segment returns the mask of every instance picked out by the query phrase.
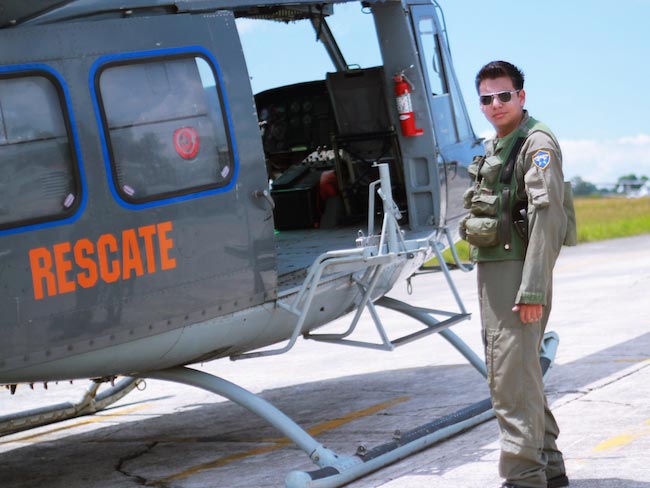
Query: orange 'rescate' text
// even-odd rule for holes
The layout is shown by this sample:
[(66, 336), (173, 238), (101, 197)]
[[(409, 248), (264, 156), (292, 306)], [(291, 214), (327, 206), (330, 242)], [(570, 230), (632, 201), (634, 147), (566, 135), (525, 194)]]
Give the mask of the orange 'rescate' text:
[(95, 241), (84, 237), (74, 242), (64, 242), (55, 244), (50, 247), (41, 247), (30, 249), (29, 255), (35, 300), (49, 296), (73, 292), (79, 287), (92, 288), (100, 282), (111, 283), (175, 268), (177, 260), (169, 254), (174, 249), (174, 242), (170, 234), (173, 229), (172, 221), (123, 230), (119, 236), (109, 233), (100, 235)]

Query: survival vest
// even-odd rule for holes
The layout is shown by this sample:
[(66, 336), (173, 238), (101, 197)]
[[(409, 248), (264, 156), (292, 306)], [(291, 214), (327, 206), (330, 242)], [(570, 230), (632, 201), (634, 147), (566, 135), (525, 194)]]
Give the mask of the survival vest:
[[(472, 258), (476, 261), (524, 260), (528, 235), (527, 222), (527, 200), (520, 200), (517, 195), (517, 186), (513, 175), (518, 154), (526, 139), (533, 132), (541, 131), (548, 135), (559, 145), (549, 129), (542, 123), (531, 117), (524, 127), (520, 127), (509, 138), (508, 146), (496, 156), (477, 156), (467, 170), (474, 179), (473, 185), (464, 193), (464, 206), (471, 212), (460, 223), (460, 236), (474, 246)], [(565, 192), (564, 209), (569, 221), (568, 227), (575, 233), (575, 220), (570, 185), (565, 184)], [(570, 241), (569, 231), (565, 244), (576, 244)]]

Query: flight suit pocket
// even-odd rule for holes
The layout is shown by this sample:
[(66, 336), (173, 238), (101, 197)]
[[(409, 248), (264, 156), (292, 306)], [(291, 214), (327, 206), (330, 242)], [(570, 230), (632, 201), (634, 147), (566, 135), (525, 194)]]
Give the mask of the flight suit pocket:
[(494, 156), (486, 157), (484, 164), (481, 166), (480, 171), (481, 176), (489, 183), (492, 184), (496, 182), (502, 167), (503, 163), (498, 157)]
[(524, 179), (530, 203), (536, 208), (544, 208), (548, 207), (550, 202), (549, 199), (547, 184), (543, 172), (536, 168), (533, 168), (527, 172)]
[(491, 387), (494, 383), (494, 370), (495, 350), (495, 346), (496, 340), (495, 335), (497, 332), (484, 329), (484, 338), (485, 352), (486, 368), (487, 382)]

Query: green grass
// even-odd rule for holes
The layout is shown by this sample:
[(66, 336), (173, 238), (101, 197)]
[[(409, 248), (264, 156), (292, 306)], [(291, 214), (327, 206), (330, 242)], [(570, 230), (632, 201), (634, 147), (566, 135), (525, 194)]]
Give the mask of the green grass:
[(578, 242), (590, 242), (602, 240), (650, 233), (650, 197), (629, 199), (621, 197), (610, 197), (608, 198), (576, 198), (575, 205), (577, 220)]
[[(574, 203), (576, 212), (578, 243), (591, 242), (650, 233), (650, 197), (632, 199), (621, 197), (605, 197), (601, 198), (576, 198)], [(469, 262), (469, 245), (464, 241), (460, 241), (455, 245), (460, 258), (464, 262)], [(449, 263), (453, 262), (451, 252), (448, 250), (443, 253), (444, 260)], [(426, 263), (427, 266), (435, 266), (438, 260), (434, 259)]]

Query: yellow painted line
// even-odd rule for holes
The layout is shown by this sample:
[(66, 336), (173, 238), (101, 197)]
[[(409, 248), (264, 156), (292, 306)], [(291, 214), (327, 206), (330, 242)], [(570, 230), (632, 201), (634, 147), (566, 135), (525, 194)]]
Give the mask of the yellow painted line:
[[(400, 403), (407, 402), (410, 398), (408, 397), (400, 397), (375, 405), (363, 410), (357, 411), (336, 419), (323, 423), (306, 430), (309, 434), (315, 437), (325, 432), (333, 429), (362, 417), (368, 416), (391, 407)], [(277, 439), (263, 439), (262, 442), (276, 442), (285, 441), (287, 438), (281, 438)]]
[(234, 454), (192, 467), (173, 475), (162, 478), (151, 483), (154, 486), (165, 486), (168, 482), (184, 479), (202, 471), (218, 468), (228, 464), (231, 462), (280, 449), (292, 443), (288, 438), (285, 442), (280, 442), (267, 446), (249, 450)]
[[(593, 450), (599, 452), (610, 450), (622, 447), (627, 445), (639, 438), (650, 435), (650, 429), (643, 429), (634, 433), (626, 433), (608, 439), (598, 444)], [(644, 421), (644, 425), (650, 425), (650, 419)]]
[(144, 404), (120, 410), (110, 414), (97, 414), (96, 416), (70, 424), (35, 434), (24, 436), (25, 437), (16, 438), (6, 441), (0, 441), (0, 444), (8, 444), (29, 441), (34, 441), (34, 440), (54, 433), (63, 431), (86, 425), (103, 421), (112, 418), (130, 414), (152, 406), (152, 404)]
[(608, 450), (623, 446), (628, 444), (634, 440), (638, 437), (638, 435), (624, 434), (609, 439), (598, 444), (594, 449), (596, 452)]
[[(281, 438), (262, 439), (256, 442), (270, 442), (270, 445), (252, 449), (231, 455), (192, 467), (177, 473), (158, 480), (152, 483), (153, 486), (160, 485), (174, 481), (181, 480), (203, 471), (221, 467), (231, 462), (235, 461), (280, 449), (292, 443), (290, 439), (285, 437)], [(373, 414), (391, 407), (395, 405), (409, 400), (411, 398), (405, 397), (399, 397), (388, 401), (375, 405), (363, 410), (357, 411), (336, 419), (322, 423), (307, 430), (310, 435), (314, 436), (333, 429), (357, 419)]]

